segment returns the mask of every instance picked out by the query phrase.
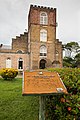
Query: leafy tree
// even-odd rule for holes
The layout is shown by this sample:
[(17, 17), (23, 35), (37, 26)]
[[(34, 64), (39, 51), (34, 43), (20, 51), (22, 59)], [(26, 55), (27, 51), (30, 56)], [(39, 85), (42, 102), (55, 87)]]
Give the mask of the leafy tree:
[(74, 58), (75, 62), (75, 66), (80, 67), (80, 53), (78, 53)]
[(63, 51), (64, 50), (69, 54), (63, 58), (63, 66), (66, 67), (80, 67), (80, 47), (78, 43), (76, 42), (70, 42), (66, 44), (65, 44), (61, 47), (63, 47)]
[(67, 50), (67, 53), (69, 50), (70, 56), (68, 57), (72, 57), (72, 53), (75, 54), (79, 52), (80, 52), (80, 47), (78, 43), (76, 42), (70, 42), (68, 43), (63, 45), (63, 50)]
[(75, 61), (73, 58), (69, 57), (64, 57), (63, 60), (63, 66), (66, 67), (74, 67)]

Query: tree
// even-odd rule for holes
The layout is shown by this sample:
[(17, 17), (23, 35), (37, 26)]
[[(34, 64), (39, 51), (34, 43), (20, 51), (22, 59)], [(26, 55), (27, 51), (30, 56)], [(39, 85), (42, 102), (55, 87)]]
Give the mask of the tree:
[(70, 42), (68, 43), (63, 45), (63, 50), (67, 50), (65, 51), (69, 52), (69, 56), (67, 57), (73, 57), (75, 54), (80, 52), (80, 47), (78, 43), (76, 42)]
[(80, 53), (78, 53), (74, 58), (75, 62), (75, 66), (78, 67), (80, 67)]
[(63, 60), (63, 66), (66, 67), (72, 67), (73, 69), (75, 62), (75, 60), (73, 58), (69, 57), (64, 57)]
[(67, 53), (65, 57), (63, 59), (63, 66), (68, 67), (80, 67), (80, 47), (78, 43), (76, 42), (72, 42), (65, 44), (61, 47), (63, 47), (63, 51), (64, 49), (66, 53)]

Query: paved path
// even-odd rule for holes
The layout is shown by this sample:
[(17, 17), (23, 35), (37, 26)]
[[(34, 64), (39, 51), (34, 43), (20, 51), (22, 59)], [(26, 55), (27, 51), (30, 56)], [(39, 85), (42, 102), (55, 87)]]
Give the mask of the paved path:
[(22, 78), (24, 76), (20, 75), (17, 75), (16, 78)]

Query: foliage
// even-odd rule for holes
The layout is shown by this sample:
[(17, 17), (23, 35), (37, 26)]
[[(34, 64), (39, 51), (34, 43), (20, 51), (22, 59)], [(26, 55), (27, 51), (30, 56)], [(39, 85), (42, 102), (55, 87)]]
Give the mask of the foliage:
[(78, 53), (80, 48), (79, 44), (76, 42), (70, 42), (68, 43), (64, 45), (63, 44), (63, 49), (67, 49), (65, 50), (69, 51), (70, 55), (69, 57), (71, 57), (72, 51), (74, 53)]
[(70, 67), (75, 68), (76, 67), (80, 68), (80, 53), (76, 54), (77, 55), (73, 58), (69, 57), (64, 57), (63, 60), (63, 67)]
[(0, 80), (0, 120), (38, 120), (38, 107), (39, 109), (38, 103), (39, 103), (37, 95), (36, 97), (34, 96), (22, 96), (22, 79), (18, 78), (14, 78), (17, 80), (13, 81), (4, 81), (1, 77)]
[(0, 70), (0, 75), (1, 75), (3, 79), (7, 80), (11, 80), (15, 78), (17, 76), (18, 72), (18, 70), (11, 68), (4, 68)]
[(71, 43), (67, 43), (65, 47), (71, 51), (73, 50), (77, 51), (79, 47), (79, 44), (76, 42), (69, 42)]
[(70, 67), (75, 68), (76, 67), (80, 67), (80, 61), (79, 63), (80, 59), (80, 47), (78, 43), (76, 42), (70, 42), (66, 44), (65, 44), (62, 46), (64, 51), (66, 52), (64, 53), (67, 53), (65, 57), (63, 59), (63, 66), (66, 67)]
[(75, 56), (74, 61), (75, 59), (75, 66), (76, 66), (80, 67), (80, 53), (79, 53)]
[(64, 57), (63, 60), (63, 66), (66, 67), (74, 67), (75, 61), (73, 58), (69, 57)]
[(53, 71), (57, 71), (62, 79), (67, 89), (68, 93), (69, 94), (61, 94), (61, 95), (59, 94), (51, 96), (49, 96), (45, 99), (47, 99), (46, 106), (46, 119), (49, 120), (55, 120), (53, 119), (58, 120), (77, 120), (80, 116), (80, 69), (66, 68), (66, 69), (64, 68), (60, 69), (56, 68), (58, 69), (48, 69), (53, 72)]

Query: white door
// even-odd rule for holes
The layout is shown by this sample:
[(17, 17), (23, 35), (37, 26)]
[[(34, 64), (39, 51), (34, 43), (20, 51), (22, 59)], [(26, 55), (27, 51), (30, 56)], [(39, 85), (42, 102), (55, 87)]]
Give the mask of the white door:
[(12, 60), (8, 59), (6, 61), (6, 68), (11, 68), (11, 61)]

